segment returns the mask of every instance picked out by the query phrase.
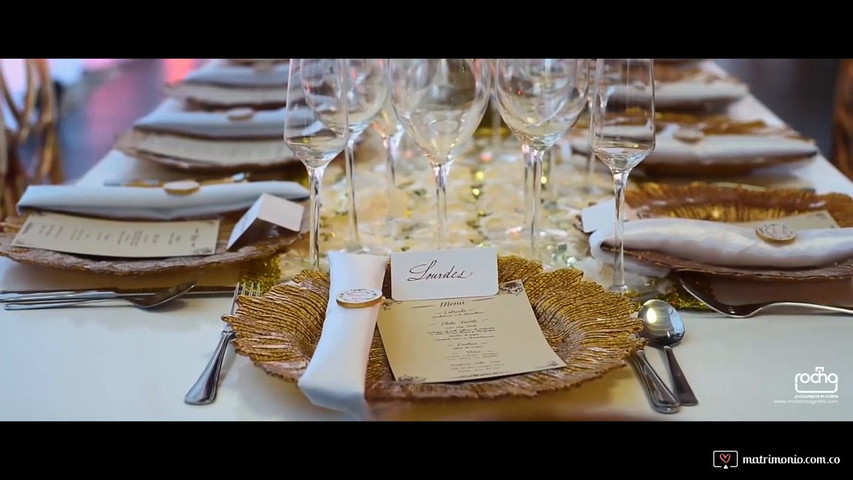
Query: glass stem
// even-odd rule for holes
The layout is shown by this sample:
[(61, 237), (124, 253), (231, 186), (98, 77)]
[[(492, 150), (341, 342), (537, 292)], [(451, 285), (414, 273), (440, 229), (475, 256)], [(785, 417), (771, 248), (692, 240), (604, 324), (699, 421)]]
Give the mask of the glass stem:
[(615, 237), (616, 245), (617, 250), (615, 254), (614, 263), (613, 290), (624, 292), (627, 288), (625, 280), (624, 263), (624, 237), (623, 239), (624, 225), (625, 193), (630, 170), (612, 171), (614, 187), (616, 210)]
[(398, 131), (391, 135), (383, 138), (383, 144), (386, 154), (385, 160), (386, 172), (386, 193), (388, 205), (386, 216), (386, 223), (391, 224), (395, 219), (392, 210), (392, 203), (396, 186), (396, 170), (397, 154), (402, 137), (402, 131)]
[(598, 193), (594, 183), (595, 162), (596, 158), (594, 153), (591, 148), (588, 155), (586, 162), (586, 185), (588, 193), (593, 194)]
[(493, 97), (490, 102), (491, 114), (491, 142), (493, 147), (499, 146), (501, 142), (501, 116), (497, 104)]
[(345, 152), (345, 165), (346, 185), (349, 209), (349, 228), (350, 232), (349, 243), (349, 250), (358, 250), (360, 247), (360, 243), (356, 208), (354, 182), (353, 178), (354, 166), (354, 144), (357, 136), (351, 135), (348, 142)]
[(543, 158), (547, 149), (537, 149), (531, 146), (530, 148), (533, 166), (532, 185), (532, 192), (529, 223), (531, 252), (531, 259), (538, 259), (539, 221), (539, 215), (541, 204), (542, 168)]
[[(545, 200), (549, 209), (557, 202), (556, 194), (556, 185), (554, 184), (555, 170), (555, 157), (553, 149), (547, 149), (544, 154), (547, 161), (547, 169), (545, 173)], [(541, 177), (540, 182), (541, 184)]]
[(522, 150), (524, 165), (524, 219), (523, 224), (526, 228), (530, 224), (530, 220), (532, 216), (532, 207), (533, 203), (532, 199), (533, 191), (533, 181), (534, 175), (533, 168), (534, 164), (532, 148), (526, 143), (522, 145)]
[(326, 166), (319, 167), (307, 167), (309, 178), (310, 198), (311, 210), (310, 214), (309, 261), (310, 267), (315, 270), (320, 270), (319, 261), (319, 240), (320, 208), (321, 200), (320, 193), (322, 181)]
[(448, 162), (441, 165), (433, 165), (433, 169), (436, 185), (437, 209), (437, 219), (438, 223), (437, 234), (437, 248), (441, 249), (446, 247), (448, 234), (446, 199), (446, 186), (451, 164)]

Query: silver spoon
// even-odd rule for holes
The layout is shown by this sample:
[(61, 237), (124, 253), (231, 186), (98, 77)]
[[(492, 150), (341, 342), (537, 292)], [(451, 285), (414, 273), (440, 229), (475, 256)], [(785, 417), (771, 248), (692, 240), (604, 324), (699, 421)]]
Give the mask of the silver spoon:
[(639, 317), (643, 320), (644, 328), (641, 335), (647, 339), (651, 345), (663, 349), (667, 357), (670, 373), (673, 380), (675, 393), (681, 405), (688, 406), (698, 405), (698, 401), (677, 361), (671, 346), (680, 342), (685, 334), (685, 328), (679, 313), (667, 302), (656, 299), (645, 301), (639, 312)]
[(24, 310), (58, 308), (81, 305), (88, 305), (93, 303), (109, 301), (117, 301), (124, 302), (138, 308), (147, 309), (157, 307), (182, 296), (189, 291), (196, 285), (197, 281), (193, 281), (187, 283), (162, 289), (157, 291), (153, 294), (149, 293), (141, 294), (137, 296), (119, 296), (108, 298), (80, 299), (76, 300), (46, 301), (7, 303), (3, 306), (5, 310)]

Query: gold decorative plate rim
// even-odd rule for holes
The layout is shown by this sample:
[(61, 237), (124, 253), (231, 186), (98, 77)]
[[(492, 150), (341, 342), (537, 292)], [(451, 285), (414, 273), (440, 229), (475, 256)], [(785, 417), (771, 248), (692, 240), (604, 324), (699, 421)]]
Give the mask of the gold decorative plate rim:
[[(647, 182), (635, 186), (626, 192), (626, 201), (635, 211), (640, 218), (675, 217), (727, 222), (740, 222), (773, 219), (796, 214), (822, 210), (827, 210), (841, 227), (853, 227), (853, 198), (845, 194), (837, 193), (819, 194), (801, 189), (763, 189), (715, 186), (702, 182), (694, 182), (684, 185)], [(853, 258), (831, 265), (814, 268), (780, 270), (773, 269), (736, 268), (701, 263), (653, 251), (625, 250), (626, 256), (678, 271), (686, 271), (731, 277), (761, 280), (823, 280), (853, 278)]]
[(221, 223), (217, 242), (216, 253), (211, 255), (142, 259), (110, 258), (90, 256), (36, 249), (30, 249), (10, 246), (18, 230), (25, 222), (27, 215), (7, 217), (3, 224), (3, 229), (0, 233), (0, 255), (19, 263), (52, 268), (98, 274), (120, 276), (133, 276), (185, 272), (196, 270), (246, 264), (282, 253), (304, 236), (305, 229), (301, 232), (291, 232), (279, 227), (273, 226), (263, 236), (241, 245), (231, 251), (225, 250), (231, 232), (240, 215), (236, 213), (220, 216)]
[[(523, 279), (530, 300), (546, 338), (557, 354), (567, 363), (567, 367), (499, 378), (453, 383), (417, 383), (394, 380), (384, 352), (379, 331), (375, 330), (367, 371), (365, 395), (368, 401), (463, 399), (490, 399), (508, 396), (533, 397), (545, 392), (572, 388), (625, 365), (625, 359), (645, 342), (637, 335), (643, 324), (636, 316), (636, 305), (627, 298), (605, 290), (596, 283), (583, 280), (581, 271), (570, 269), (543, 272), (540, 264), (516, 257), (499, 257), (499, 281)], [(320, 336), (328, 298), (329, 275), (321, 272), (303, 271), (287, 283), (275, 286), (262, 297), (240, 297), (236, 314), (223, 317), (237, 333), (235, 344), (238, 353), (247, 357), (267, 373), (295, 383), (306, 369)], [(386, 295), (390, 286), (386, 276)]]

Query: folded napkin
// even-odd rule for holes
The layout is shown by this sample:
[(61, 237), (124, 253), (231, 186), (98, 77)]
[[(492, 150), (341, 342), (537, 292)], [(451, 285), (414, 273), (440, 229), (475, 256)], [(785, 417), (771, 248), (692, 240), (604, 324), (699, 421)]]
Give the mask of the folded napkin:
[(188, 74), (182, 82), (190, 83), (209, 84), (234, 87), (277, 87), (286, 88), (288, 79), (289, 63), (280, 63), (274, 64), (268, 69), (258, 69), (253, 66), (235, 65), (223, 60), (214, 60)]
[(32, 208), (112, 218), (123, 218), (165, 220), (189, 217), (200, 217), (249, 208), (264, 192), (291, 200), (304, 200), (310, 195), (308, 191), (296, 182), (276, 181), (202, 185), (197, 192), (186, 195), (173, 195), (160, 188), (88, 186), (40, 185), (29, 186), (18, 204), (18, 210)]
[[(708, 135), (698, 142), (692, 143), (682, 141), (670, 136), (657, 135), (655, 150), (645, 160), (659, 163), (740, 163), (758, 158), (795, 158), (811, 156), (819, 152), (817, 146), (809, 141), (793, 138), (757, 135)], [(578, 153), (587, 153), (589, 147), (587, 135), (571, 139), (572, 148)]]
[[(734, 267), (795, 268), (824, 266), (853, 257), (853, 228), (821, 229), (800, 230), (792, 244), (775, 245), (765, 242), (756, 235), (754, 228), (701, 220), (665, 218), (656, 218), (631, 221), (624, 224), (624, 244), (626, 250), (642, 250), (655, 251), (678, 257), (709, 264)], [(590, 250), (595, 258), (612, 264), (614, 254), (602, 251), (602, 244), (614, 245), (614, 226), (595, 231), (590, 237)], [(660, 273), (660, 269), (653, 270), (639, 262), (631, 261), (632, 270), (645, 274)], [(630, 259), (626, 258), (626, 269)]]
[(193, 102), (208, 108), (232, 108), (244, 106), (267, 109), (284, 107), (287, 100), (287, 89), (282, 87), (254, 87), (240, 88), (200, 83), (180, 83), (165, 87), (165, 92), (169, 95)]
[(681, 81), (679, 82), (656, 82), (655, 89), (655, 106), (660, 109), (697, 104), (714, 103), (728, 103), (746, 96), (749, 92), (748, 86), (743, 83), (724, 81), (711, 82), (697, 81)]
[(338, 293), (355, 288), (368, 288), (381, 290), (387, 266), (388, 257), (380, 256), (351, 254), (343, 252), (329, 252), (329, 259), (331, 278), (330, 294), (321, 336), (310, 363), (298, 382), (298, 386), (314, 405), (346, 412), (358, 418), (366, 417), (369, 412), (367, 403), (364, 397), (366, 370), (380, 304), (364, 308), (345, 308), (338, 305), (335, 299)]

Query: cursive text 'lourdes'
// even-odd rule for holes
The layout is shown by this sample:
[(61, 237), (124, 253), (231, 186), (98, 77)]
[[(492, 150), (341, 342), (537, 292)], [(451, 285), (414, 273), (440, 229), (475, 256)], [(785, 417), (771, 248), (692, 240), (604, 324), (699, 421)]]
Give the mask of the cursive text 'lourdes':
[(415, 281), (437, 279), (465, 279), (470, 277), (474, 272), (466, 272), (465, 270), (457, 271), (455, 265), (451, 266), (450, 269), (444, 272), (435, 272), (431, 271), (435, 268), (438, 260), (434, 260), (427, 264), (419, 264), (413, 267), (408, 271), (415, 276), (407, 277), (407, 281)]

